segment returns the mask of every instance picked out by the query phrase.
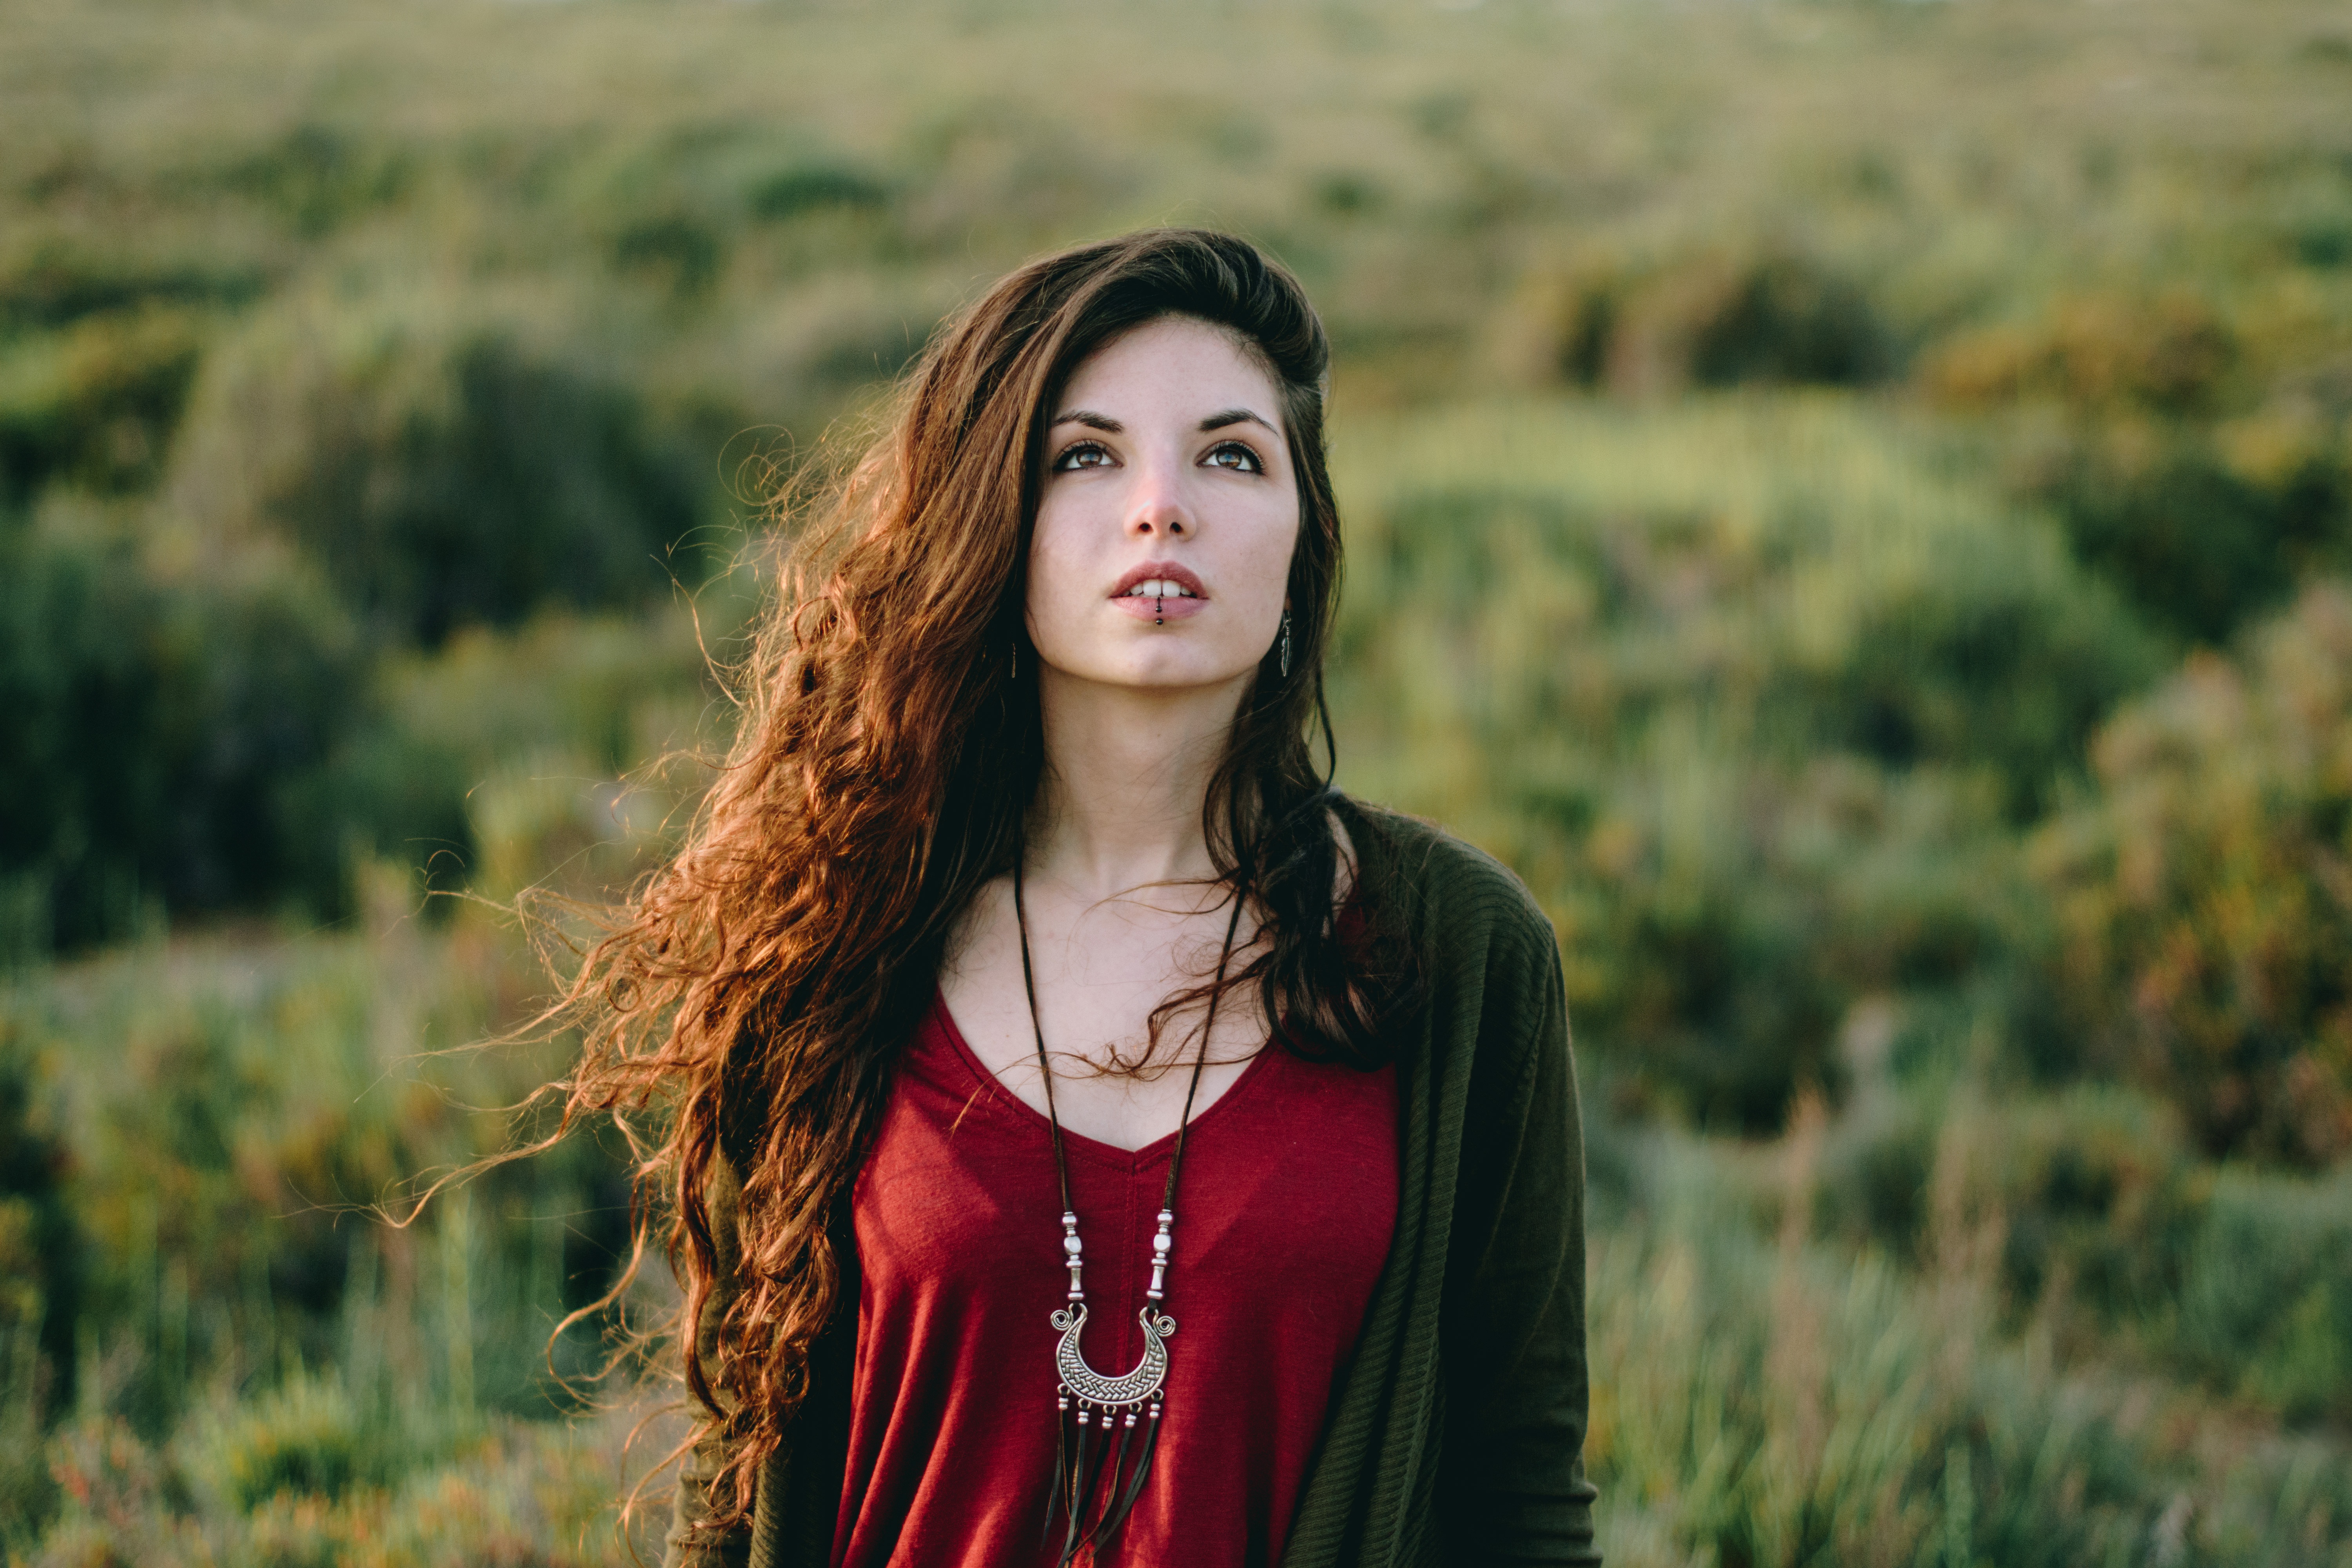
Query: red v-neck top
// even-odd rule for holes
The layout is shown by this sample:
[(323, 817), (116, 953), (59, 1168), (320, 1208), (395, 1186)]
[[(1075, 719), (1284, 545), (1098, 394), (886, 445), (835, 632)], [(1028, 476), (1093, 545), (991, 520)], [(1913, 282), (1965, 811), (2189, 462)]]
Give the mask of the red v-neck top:
[[(835, 1568), (996, 1568), (1055, 1561), (1043, 1541), (1057, 1429), (1051, 1312), (1066, 1299), (1056, 1175), (1045, 1118), (1005, 1089), (972, 1054), (938, 999), (911, 1042), (852, 1201), (862, 1280), (848, 1460), (833, 1548)], [(1179, 1190), (1165, 1310), (1173, 1317), (1160, 1449), (1141, 1498), (1103, 1561), (1139, 1564), (1270, 1564), (1278, 1558), (1333, 1392), (1390, 1247), (1399, 1201), (1395, 1074), (1311, 1063), (1272, 1047), (1192, 1123)], [(1098, 1370), (1123, 1373), (1142, 1353), (1138, 1322), (1173, 1136), (1132, 1152), (1065, 1131), (1069, 1179), (1086, 1252), (1087, 1360)]]

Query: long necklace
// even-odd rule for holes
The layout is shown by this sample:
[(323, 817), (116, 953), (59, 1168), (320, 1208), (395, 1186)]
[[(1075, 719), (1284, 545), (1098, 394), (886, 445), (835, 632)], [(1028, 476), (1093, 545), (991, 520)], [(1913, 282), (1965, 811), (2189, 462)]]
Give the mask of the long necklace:
[[(1160, 1310), (1172, 1249), (1174, 1206), (1186, 1136), (1247, 889), (1237, 885), (1174, 1144), (1154, 1238), (1151, 1281), (1138, 1316), (1145, 1349), (1138, 1365), (1123, 1375), (1106, 1376), (1087, 1365), (1080, 1342), (1088, 1314), (1082, 1280), (1083, 1256), (1054, 1091), (1054, 1079), (1038, 1016), (1024, 897), (1024, 845), (1016, 837), (1013, 887), (1025, 991), (1033, 1026), (1062, 1199), (1062, 1248), (1069, 1273), (1068, 1305), (1051, 1312), (1051, 1326), (1060, 1333), (1055, 1349), (1057, 1442), (1055, 1478), (1045, 1525), (1049, 1537), (1058, 1516), (1065, 1525), (1059, 1563), (1069, 1564), (1084, 1546), (1104, 1547), (1124, 1521), (1140, 1494), (1156, 1452), (1168, 1363), (1167, 1340), (1176, 1332), (1176, 1321)], [(1102, 1507), (1091, 1527), (1086, 1522), (1097, 1492), (1102, 1493)], [(1130, 1444), (1139, 1447), (1129, 1467)]]

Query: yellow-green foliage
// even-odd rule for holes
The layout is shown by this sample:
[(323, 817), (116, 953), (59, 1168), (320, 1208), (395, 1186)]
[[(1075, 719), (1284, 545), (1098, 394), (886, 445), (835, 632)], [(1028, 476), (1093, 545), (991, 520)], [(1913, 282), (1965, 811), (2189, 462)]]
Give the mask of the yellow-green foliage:
[[(1849, 1130), (1806, 1114), (1781, 1143), (1736, 1157), (1660, 1138), (1623, 1154), (1639, 1225), (1602, 1230), (1590, 1261), (1595, 1395), (1588, 1455), (1602, 1491), (1602, 1540), (1617, 1563), (1763, 1563), (2074, 1564), (2106, 1562), (2335, 1564), (2352, 1550), (2352, 1499), (2339, 1446), (2215, 1418), (2195, 1395), (2068, 1365), (2066, 1310), (2046, 1301), (2012, 1337), (2001, 1274), (2005, 1238), (2020, 1215), (2003, 1198), (2015, 1150), (2008, 1115), (1982, 1102), (1956, 1103), (1935, 1137), (1921, 1268), (1910, 1273), (1878, 1250), (1825, 1251), (1807, 1238), (1823, 1156)], [(2251, 1309), (2260, 1290), (2218, 1258), (2201, 1287)], [(2343, 1354), (2334, 1326), (2310, 1330), (2306, 1359)], [(2274, 1267), (2294, 1255), (2274, 1234), (2260, 1254)], [(2297, 1203), (2297, 1192), (2272, 1189), (2256, 1200), (2262, 1209)], [(2309, 1194), (2314, 1207), (2342, 1195)]]
[(230, 1502), (246, 1511), (279, 1494), (315, 1495), (332, 1500), (349, 1489), (361, 1474), (364, 1434), (362, 1415), (339, 1383), (296, 1373), (237, 1410), (229, 1419), (209, 1430), (197, 1428), (191, 1446), (213, 1468)]
[(55, 475), (101, 492), (133, 489), (152, 479), (163, 460), (205, 340), (197, 322), (183, 310), (152, 304), (86, 318), (60, 330), (25, 336), (6, 358), (0, 385), (0, 499), (15, 501), (37, 477)]
[[(636, 1417), (658, 1413), (632, 1410), (570, 1426), (505, 1424), (439, 1463), (378, 1483), (325, 1491), (273, 1489), (246, 1508), (185, 1512), (169, 1502), (217, 1465), (215, 1456), (158, 1453), (121, 1422), (77, 1423), (50, 1445), (64, 1501), (57, 1521), (34, 1551), (9, 1559), (37, 1568), (84, 1568), (92, 1563), (172, 1563), (194, 1568), (478, 1568), (480, 1564), (520, 1563), (576, 1568), (657, 1560), (666, 1510), (640, 1510), (621, 1529), (614, 1504), (676, 1425), (657, 1418), (634, 1445), (629, 1436)], [(283, 1442), (248, 1415), (252, 1441)]]
[[(695, 535), (739, 505), (723, 483), (764, 442), (805, 450), (986, 276), (1040, 247), (1149, 220), (1219, 221), (1261, 236), (1304, 274), (1334, 326), (1343, 410), (1583, 384), (1646, 407), (1691, 385), (1874, 384), (1959, 415), (1983, 478), (2053, 506), (2075, 552), (2162, 636), (2214, 639), (2290, 592), (2298, 572), (2341, 564), (2351, 484), (2341, 363), (2352, 341), (2352, 182), (2329, 147), (2342, 74), (2334, 15), (2317, 0), (2282, 0), (2254, 26), (2221, 0), (2175, 3), (2133, 23), (2009, 0), (1962, 6), (1724, 6), (1695, 25), (1643, 6), (1360, 5), (1205, 13), (1200, 26), (1040, 0), (976, 11), (912, 0), (887, 29), (939, 47), (887, 49), (856, 6), (493, 8), (442, 0), (416, 13), (248, 0), (215, 16), (100, 0), (26, 0), (8, 9), (0, 100), (0, 500), (44, 520), (105, 492), (117, 574), (245, 582), (282, 570), (329, 584), (352, 624), (397, 644), (571, 605), (639, 602), (701, 572)], [(153, 913), (288, 904), (345, 914), (357, 857), (415, 839), (463, 839), (461, 789), (427, 753), (387, 756), (374, 714), (316, 721), (272, 769), (287, 799), (247, 825), (253, 875), (220, 874), (221, 826), (119, 846), (70, 806), (45, 805), (0, 867), (23, 946), (121, 936)], [(217, 788), (206, 759), (141, 730), (135, 713), (114, 723), (149, 794), (101, 822), (155, 815), (146, 799)], [(2044, 793), (2047, 752), (2079, 715), (2024, 711), (2026, 735), (1944, 735), (1999, 751), (2011, 800)], [(5, 704), (12, 742), (72, 757), (99, 748), (47, 703)], [(107, 659), (21, 612), (59, 687), (108, 677)], [(1851, 692), (1857, 715), (1908, 706), (1916, 723), (1937, 693)]]
[(2033, 947), (2035, 925), (2006, 824), (2040, 809), (2102, 711), (2155, 668), (2152, 647), (2109, 592), (2071, 563), (2054, 529), (1939, 467), (1919, 432), (1851, 402), (1733, 399), (1641, 415), (1591, 403), (1504, 404), (1346, 421), (1338, 429), (1337, 477), (1351, 520), (1349, 578), (1333, 698), (1350, 786), (1457, 825), (1519, 866), (1560, 927), (1580, 1036), (1660, 1095), (1713, 1120), (1758, 1131), (1777, 1126), (1794, 1084), (1833, 1080), (1837, 1020), (1860, 994), (1969, 984)]
[(2352, 1149), (2352, 595), (2334, 584), (2311, 589), (2291, 613), (2261, 628), (2239, 663), (2200, 656), (2160, 690), (2126, 709), (2098, 739), (2099, 795), (2049, 826), (2038, 849), (2042, 875), (2059, 896), (2071, 1016), (2120, 1070), (2163, 1088), (2186, 1110), (2201, 1139), (2214, 1149), (2252, 1149), (2322, 1164)]
[[(530, 342), (528, 324), (460, 309), (352, 310), (348, 302), (300, 300), (261, 311), (215, 351), (194, 391), (156, 528), (239, 544), (274, 537), (316, 561), (361, 616), (402, 638), (434, 646), (457, 626), (511, 624), (545, 601), (593, 607), (642, 598), (667, 548), (694, 523), (694, 486), (675, 457), (654, 450), (632, 397), (594, 371)], [(702, 576), (698, 552), (678, 562), (691, 581)]]
[[(379, 672), (387, 721), (368, 763), (379, 788), (423, 798), (383, 812), (417, 824), (420, 837), (380, 846), (394, 864), (419, 865), (425, 885), (446, 892), (465, 889), (502, 901), (543, 880), (567, 891), (604, 895), (625, 886), (652, 849), (679, 827), (729, 732), (732, 710), (719, 689), (726, 668), (741, 656), (744, 618), (758, 574), (747, 564), (662, 610), (633, 619), (543, 616), (508, 637), (467, 629), (437, 653), (391, 658)], [(460, 810), (436, 822), (427, 814), (463, 793)]]
[[(539, 1426), (551, 1314), (593, 1296), (622, 1219), (617, 1151), (583, 1142), (388, 1233), (331, 1207), (496, 1146), (508, 1100), (556, 1057), (422, 1058), (522, 1017), (547, 977), (484, 907), (423, 894), (611, 888), (647, 865), (729, 728), (717, 682), (758, 582), (742, 536), (764, 475), (854, 427), (946, 310), (1037, 248), (1161, 220), (1239, 227), (1298, 268), (1335, 333), (1334, 447), (1351, 554), (1330, 689), (1347, 786), (1446, 820), (1519, 868), (1560, 927), (1594, 1131), (1593, 1465), (1621, 1563), (2347, 1563), (2352, 1304), (2343, 1177), (2209, 1164), (2216, 1152), (2315, 1166), (2345, 1148), (2339, 658), (2352, 554), (2352, 35), (2335, 0), (1549, 5), (1529, 0), (1108, 7), (1063, 0), (772, 4), (0, 0), (0, 1551), (37, 1563), (612, 1561), (613, 1429)], [(593, 1329), (554, 1347), (562, 1373), (593, 1363)]]
[[(60, 1101), (72, 1163), (60, 1184), (73, 1220), (52, 1242), (80, 1294), (54, 1375), (53, 1408), (118, 1409), (163, 1431), (214, 1385), (266, 1387), (299, 1363), (341, 1369), (286, 1417), (348, 1400), (368, 1437), (463, 1428), (478, 1408), (543, 1413), (564, 1397), (545, 1382), (549, 1331), (562, 1311), (592, 1300), (612, 1274), (628, 1212), (625, 1184), (592, 1135), (529, 1167), (495, 1171), (405, 1230), (382, 1224), (425, 1179), (499, 1148), (509, 1134), (507, 1107), (556, 1064), (547, 1048), (471, 1049), (545, 987), (529, 951), (478, 917), (433, 931), (415, 919), (416, 893), (393, 879), (379, 889), (373, 931), (271, 943), (226, 939), (139, 947), (13, 989), (0, 1010), (0, 1032), (43, 1067), (44, 1089)], [(562, 1375), (593, 1362), (594, 1329), (556, 1349)]]

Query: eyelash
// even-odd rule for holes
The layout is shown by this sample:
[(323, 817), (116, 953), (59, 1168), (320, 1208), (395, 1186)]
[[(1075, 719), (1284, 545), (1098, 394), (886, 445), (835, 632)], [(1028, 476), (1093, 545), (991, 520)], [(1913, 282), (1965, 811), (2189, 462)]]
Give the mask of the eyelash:
[(1109, 455), (1107, 449), (1098, 443), (1083, 440), (1067, 448), (1056, 457), (1052, 465), (1053, 471), (1076, 471), (1082, 467), (1100, 467), (1108, 464), (1080, 464), (1073, 460), (1087, 454), (1097, 454), (1108, 458)]
[[(1202, 460), (1210, 466), (1227, 468), (1231, 471), (1262, 475), (1265, 470), (1265, 461), (1256, 451), (1242, 441), (1226, 441), (1211, 449)], [(1057, 472), (1077, 471), (1082, 468), (1107, 465), (1075, 461), (1085, 454), (1097, 454), (1108, 458), (1108, 450), (1097, 442), (1082, 441), (1063, 451), (1053, 460), (1052, 470)], [(1213, 461), (1227, 454), (1238, 454), (1246, 463), (1239, 465)]]

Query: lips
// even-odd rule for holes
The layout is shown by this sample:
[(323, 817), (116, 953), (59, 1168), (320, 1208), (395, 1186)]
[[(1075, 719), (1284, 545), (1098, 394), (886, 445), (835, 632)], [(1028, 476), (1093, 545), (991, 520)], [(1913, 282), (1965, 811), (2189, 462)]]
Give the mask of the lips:
[(1202, 611), (1209, 597), (1200, 578), (1189, 569), (1171, 561), (1147, 562), (1127, 572), (1108, 596), (1117, 611), (1160, 627), (1183, 620)]
[(1118, 582), (1110, 595), (1115, 598), (1128, 597), (1205, 600), (1209, 596), (1199, 576), (1177, 562), (1147, 562), (1130, 570)]

